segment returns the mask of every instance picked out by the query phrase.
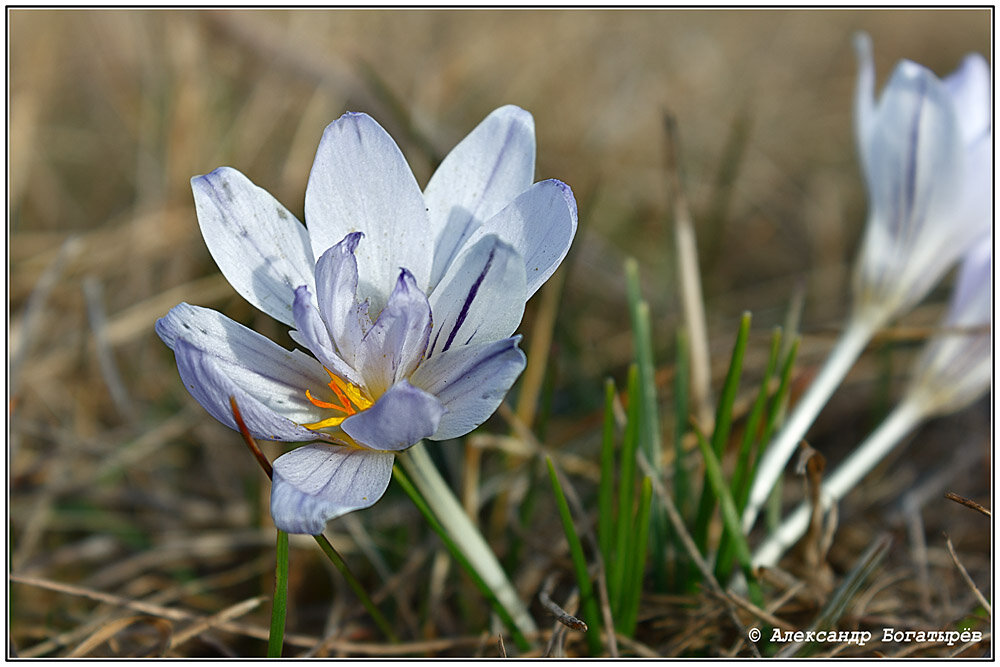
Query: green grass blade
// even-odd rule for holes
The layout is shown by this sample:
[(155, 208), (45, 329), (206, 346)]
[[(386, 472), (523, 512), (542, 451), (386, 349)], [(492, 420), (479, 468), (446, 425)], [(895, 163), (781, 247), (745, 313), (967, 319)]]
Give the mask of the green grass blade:
[(597, 656), (602, 653), (600, 616), (582, 545), (576, 530), (570, 510), (553, 464), (550, 458), (545, 457), (559, 513), (567, 540), (580, 594), (582, 614), (587, 625), (586, 639), (591, 655)]
[(615, 543), (615, 556), (608, 585), (612, 611), (615, 617), (620, 616), (622, 597), (626, 576), (630, 521), (626, 520), (631, 514), (634, 504), (636, 455), (638, 440), (640, 406), (638, 384), (638, 368), (634, 363), (629, 369), (627, 385), (628, 389), (628, 402), (627, 417), (620, 462), (620, 470), (617, 519), (617, 533)]
[(688, 431), (689, 391), (690, 374), (689, 364), (687, 335), (685, 329), (681, 328), (677, 330), (676, 370), (674, 386), (675, 396), (674, 408), (675, 414), (674, 447), (675, 451), (674, 476), (675, 505), (682, 516), (685, 516), (690, 496), (690, 485), (683, 442), (684, 436)]
[(638, 269), (638, 263), (630, 257), (625, 266), (629, 304), (632, 320), (634, 353), (639, 369), (640, 382), (639, 393), (642, 407), (641, 416), (641, 446), (648, 460), (655, 470), (659, 470), (661, 457), (661, 437), (660, 433), (655, 380), (655, 365), (653, 357), (651, 323), (648, 303), (641, 299)]
[(271, 620), (267, 651), (267, 658), (280, 658), (282, 653), (287, 604), (289, 558), (288, 560), (288, 535), (285, 531), (277, 530), (276, 549), (275, 590), (272, 602)]
[(761, 446), (755, 457), (750, 480), (752, 482), (757, 468), (757, 464), (764, 453), (774, 434), (783, 420), (784, 415), (791, 384), (791, 378), (801, 338), (797, 336), (791, 343), (782, 365), (780, 384), (768, 411), (763, 433), (760, 440)]
[(630, 561), (629, 579), (623, 603), (623, 617), (618, 629), (623, 636), (632, 637), (635, 633), (647, 556), (647, 548), (650, 528), (652, 489), (652, 482), (648, 476), (644, 476), (640, 493), (639, 508), (632, 531), (635, 536)]
[(530, 650), (531, 644), (520, 630), (514, 620), (462, 551), (449, 535), (400, 465), (393, 465), (393, 478), (407, 494), (432, 528), (438, 535), (453, 558), (470, 577), (491, 606), (511, 632), (517, 646), (523, 651)]
[(753, 405), (747, 419), (746, 426), (730, 487), (739, 512), (743, 510), (750, 487), (750, 475), (752, 471), (752, 456), (754, 443), (759, 441), (757, 435), (764, 417), (768, 401), (768, 389), (777, 367), (780, 353), (782, 334), (781, 329), (775, 329), (772, 337), (770, 353), (761, 384)]
[[(781, 330), (777, 329), (773, 332), (770, 353), (761, 384), (747, 420), (736, 464), (730, 484), (730, 488), (738, 513), (742, 513), (749, 493), (753, 445), (757, 440), (756, 436), (765, 412), (768, 396), (768, 388), (777, 366), (781, 347)], [(716, 578), (721, 581), (727, 580), (734, 557), (732, 538), (727, 529), (723, 534), (719, 546), (716, 563)]]
[(615, 395), (615, 385), (612, 379), (608, 378), (605, 383), (605, 397), (601, 457), (601, 474), (598, 492), (598, 539), (601, 553), (607, 569), (613, 560), (614, 526), (615, 441), (615, 422), (613, 406)]
[[(688, 340), (686, 329), (680, 326), (676, 333), (674, 392), (674, 442), (673, 485), (674, 505), (681, 517), (688, 521), (690, 516), (691, 496), (687, 456), (683, 439), (688, 430), (690, 375)], [(666, 558), (654, 560), (654, 574), (658, 590), (679, 590), (688, 579), (689, 565), (684, 543), (668, 521), (667, 527), (671, 529), (673, 563), (668, 562)], [(657, 503), (657, 509), (663, 508), (662, 503)]]
[[(754, 458), (748, 482), (749, 486), (747, 490), (740, 499), (741, 504), (745, 507), (750, 488), (756, 476), (758, 464), (771, 440), (774, 433), (782, 423), (784, 416), (791, 383), (791, 377), (801, 338), (797, 335), (790, 344), (782, 366), (780, 384), (769, 408), (767, 418), (760, 441), (761, 445)], [(769, 532), (775, 530), (781, 523), (781, 512), (780, 503), (782, 480), (779, 476), (769, 495), (765, 508), (766, 513), (765, 520)]]
[[(743, 313), (725, 382), (722, 389), (717, 409), (711, 447), (716, 459), (722, 459), (731, 426), (733, 405), (736, 397), (749, 333), (751, 317), (749, 313)], [(710, 483), (706, 480), (703, 486), (693, 533), (694, 540), (703, 556), (707, 550), (709, 524), (717, 501), (717, 494)]]
[(724, 525), (733, 537), (733, 542), (737, 559), (746, 577), (748, 583), (750, 600), (756, 605), (760, 607), (764, 605), (762, 593), (754, 575), (751, 560), (751, 555), (748, 544), (741, 531), (740, 519), (728, 487), (724, 479), (720, 463), (711, 446), (702, 435), (698, 433), (698, 444), (705, 461), (706, 479), (718, 501)]

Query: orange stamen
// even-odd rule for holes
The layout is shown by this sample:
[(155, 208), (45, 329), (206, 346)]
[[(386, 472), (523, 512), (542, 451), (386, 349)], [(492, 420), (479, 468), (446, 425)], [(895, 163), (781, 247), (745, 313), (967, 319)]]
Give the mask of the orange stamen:
[(330, 402), (315, 398), (307, 388), (305, 393), (308, 400), (314, 405), (320, 408), (336, 410), (344, 415), (332, 417), (313, 423), (302, 425), (307, 428), (315, 430), (339, 425), (346, 418), (370, 407), (374, 403), (362, 393), (360, 388), (342, 379), (324, 367), (331, 379), (328, 385), (340, 403)]

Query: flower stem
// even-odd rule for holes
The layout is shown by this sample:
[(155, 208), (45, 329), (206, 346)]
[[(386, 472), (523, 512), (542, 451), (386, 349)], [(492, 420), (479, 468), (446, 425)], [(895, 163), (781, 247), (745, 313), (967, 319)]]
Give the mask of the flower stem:
[[(839, 501), (867, 475), (908, 434), (926, 417), (917, 402), (903, 400), (881, 424), (829, 477), (822, 485), (820, 495), (822, 507), (824, 512)], [(776, 564), (782, 553), (799, 539), (807, 529), (812, 509), (808, 503), (802, 503), (759, 548), (752, 559), (754, 567), (771, 567)]]
[[(322, 534), (312, 536), (328, 558), (345, 579), (386, 637), (393, 643), (399, 642), (389, 623), (385, 619), (364, 588), (326, 537)], [(230, 403), (234, 419), (245, 443), (270, 480), (273, 476), (273, 466), (262, 452), (252, 436), (243, 419), (235, 397), (230, 396)], [(282, 535), (284, 534), (285, 585), (283, 588), (285, 597), (282, 608), (282, 629), (284, 624), (284, 605), (287, 601), (287, 535), (278, 530), (279, 568), (281, 567), (281, 555)], [(272, 634), (274, 629), (274, 620), (272, 616)], [(269, 640), (269, 656), (271, 648)], [(276, 591), (275, 602), (278, 596)]]
[(870, 319), (855, 318), (851, 322), (828, 357), (821, 371), (797, 405), (777, 437), (770, 444), (761, 460), (742, 519), (743, 533), (748, 533), (753, 526), (759, 511), (798, 445), (820, 412), (849, 371), (873, 335), (875, 330)]
[(385, 636), (392, 644), (400, 641), (392, 629), (391, 624), (385, 619), (360, 582), (350, 570), (345, 562), (323, 533), (312, 536), (328, 558), (345, 579)]
[(527, 636), (537, 632), (536, 625), (504, 572), (491, 548), (487, 545), (480, 531), (469, 518), (434, 464), (422, 441), (396, 458), (452, 541), (466, 558), (469, 564), (493, 593), (499, 603), (506, 611), (521, 634)]
[(277, 530), (276, 551), (275, 589), (272, 604), (271, 620), (267, 651), (267, 658), (281, 658), (287, 605), (288, 567), (288, 535), (285, 531)]

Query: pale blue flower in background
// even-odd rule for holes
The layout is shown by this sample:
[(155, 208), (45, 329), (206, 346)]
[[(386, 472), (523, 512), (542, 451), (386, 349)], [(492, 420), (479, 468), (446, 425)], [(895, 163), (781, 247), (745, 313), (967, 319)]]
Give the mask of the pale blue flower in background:
[(855, 42), (860, 62), (855, 108), (858, 147), (869, 198), (869, 217), (855, 274), (855, 318), (871, 318), (877, 328), (916, 304), (991, 226), (990, 212), (993, 178), (990, 72), (982, 55), (969, 54), (956, 71), (941, 81), (923, 66), (904, 60), (898, 64), (879, 100), (874, 99), (875, 72), (870, 37), (860, 34)]
[(897, 65), (881, 96), (875, 100), (875, 71), (870, 37), (861, 33), (855, 41), (859, 64), (855, 103), (855, 122), (860, 159), (869, 199), (868, 218), (853, 281), (854, 301), (850, 319), (823, 367), (761, 459), (743, 516), (743, 529), (748, 532), (796, 448), (824, 406), (876, 332), (919, 302), (976, 242), (990, 232), (992, 224), (992, 163), (991, 86), (989, 67), (981, 55), (969, 54), (954, 73), (942, 80), (923, 66), (904, 59)]
[(976, 400), (989, 389), (992, 372), (991, 318), (994, 301), (992, 290), (993, 283), (991, 267), (993, 234), (985, 237), (968, 252), (962, 263), (947, 314), (942, 324), (942, 332), (927, 343), (916, 365), (904, 400), (918, 406), (920, 412), (928, 416), (950, 413), (962, 409)]
[[(991, 272), (992, 234), (982, 238), (964, 257), (948, 310), (940, 331), (925, 346), (918, 358), (903, 398), (877, 429), (846, 458), (822, 483), (820, 495), (821, 509), (828, 510), (843, 498), (895, 448), (926, 419), (963, 409), (989, 390), (992, 372), (991, 321), (993, 302)], [(752, 556), (754, 566), (773, 567), (783, 553), (806, 532), (812, 510), (807, 502), (789, 515)]]
[(383, 495), (391, 476), (394, 455), (424, 439), (441, 440), (462, 436), (489, 418), (526, 364), (516, 331), (526, 303), (565, 258), (577, 227), (576, 203), (569, 187), (555, 179), (533, 183), (535, 155), (534, 123), (527, 111), (508, 105), (493, 112), (447, 156), (422, 192), (394, 140), (368, 115), (349, 112), (325, 129), (304, 196), (307, 228), (269, 194), (232, 168), (224, 167), (192, 180), (200, 228), (214, 260), (234, 288), (259, 310), (292, 327), (291, 338), (312, 354), (286, 349), (213, 310), (181, 303), (156, 323), (157, 333), (175, 353), (179, 372), (190, 393), (219, 421), (235, 429), (228, 398), (235, 397), (254, 437), (293, 442), (319, 441), (288, 452), (275, 460), (270, 511), (278, 528), (293, 533), (320, 534), (329, 519), (373, 504)]

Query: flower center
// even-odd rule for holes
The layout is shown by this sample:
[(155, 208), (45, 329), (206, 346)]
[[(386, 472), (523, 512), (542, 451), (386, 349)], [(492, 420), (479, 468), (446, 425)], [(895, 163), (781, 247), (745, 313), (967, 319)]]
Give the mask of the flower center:
[(328, 369), (323, 367), (331, 378), (329, 386), (338, 402), (331, 402), (318, 399), (312, 396), (311, 392), (307, 389), (305, 393), (309, 401), (314, 405), (321, 408), (334, 410), (342, 414), (313, 423), (303, 424), (307, 429), (316, 430), (339, 425), (348, 417), (366, 409), (372, 405), (373, 401), (366, 397), (358, 386), (344, 380)]

